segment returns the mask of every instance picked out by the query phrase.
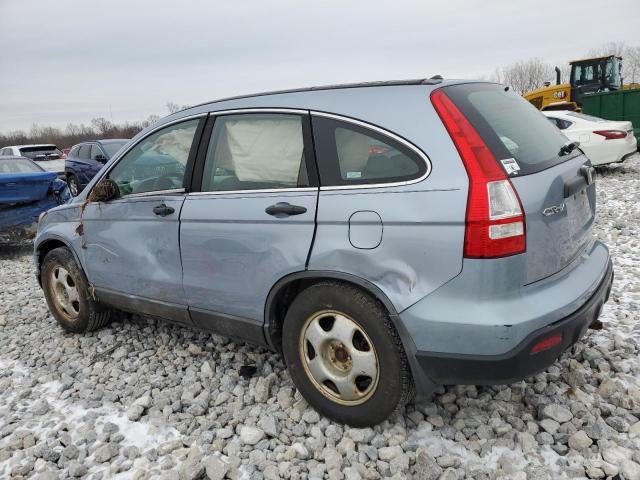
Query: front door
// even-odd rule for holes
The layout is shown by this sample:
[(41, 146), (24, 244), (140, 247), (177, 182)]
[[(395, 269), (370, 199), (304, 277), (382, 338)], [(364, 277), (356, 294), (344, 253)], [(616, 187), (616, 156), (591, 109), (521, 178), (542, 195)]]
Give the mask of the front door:
[(182, 270), (179, 247), (179, 215), (185, 199), (183, 182), (190, 153), (193, 147), (199, 120), (193, 119), (165, 127), (143, 139), (119, 160), (106, 177), (116, 182), (120, 191), (120, 198), (107, 202), (87, 203), (83, 216), (84, 253), (88, 279), (98, 292), (99, 297), (115, 301), (136, 311), (162, 316), (188, 323), (188, 315), (182, 281)]
[(183, 282), (192, 319), (198, 325), (230, 336), (242, 336), (261, 343), (266, 298), (275, 282), (289, 273), (304, 270), (314, 234), (318, 192), (312, 148), (309, 140), (309, 121), (307, 115), (282, 113), (247, 113), (241, 114), (219, 115), (205, 131), (212, 130), (204, 161), (200, 192), (188, 194), (182, 210), (180, 239), (184, 278)]

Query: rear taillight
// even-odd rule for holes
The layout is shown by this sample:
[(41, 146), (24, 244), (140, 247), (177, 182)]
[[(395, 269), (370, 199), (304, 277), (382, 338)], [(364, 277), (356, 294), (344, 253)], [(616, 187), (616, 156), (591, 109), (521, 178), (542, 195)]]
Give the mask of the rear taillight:
[(627, 132), (619, 130), (599, 130), (592, 133), (605, 137), (606, 140), (615, 139), (621, 139), (626, 138), (627, 134)]
[(462, 113), (442, 90), (436, 90), (431, 95), (431, 100), (444, 125), (451, 137), (461, 157), (469, 178), (469, 188), (465, 224), (464, 256), (468, 258), (495, 258), (524, 253), (526, 246), (525, 216), (517, 193), (493, 154), (475, 129)]

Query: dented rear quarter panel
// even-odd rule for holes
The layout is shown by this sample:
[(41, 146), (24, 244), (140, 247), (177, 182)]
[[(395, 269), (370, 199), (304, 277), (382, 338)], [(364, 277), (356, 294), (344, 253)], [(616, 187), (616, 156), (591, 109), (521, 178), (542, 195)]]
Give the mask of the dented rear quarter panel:
[[(318, 204), (316, 236), (308, 266), (309, 270), (329, 270), (355, 275), (373, 283), (385, 293), (397, 311), (401, 312), (460, 273), (462, 268), (464, 233), (468, 178), (458, 153), (429, 100), (430, 87), (388, 89), (374, 101), (368, 102), (363, 98), (361, 102), (344, 104), (334, 108), (327, 106), (326, 110), (372, 123), (408, 140), (428, 156), (431, 164), (431, 172), (424, 180), (412, 184), (371, 188), (356, 188), (335, 190), (321, 189)], [(375, 229), (366, 224), (372, 216), (361, 215), (351, 216), (356, 212), (376, 212), (382, 224), (382, 239), (375, 248), (355, 248), (349, 237), (350, 229), (361, 227), (375, 237)], [(368, 90), (363, 96), (376, 94)], [(357, 223), (362, 217), (362, 225)]]

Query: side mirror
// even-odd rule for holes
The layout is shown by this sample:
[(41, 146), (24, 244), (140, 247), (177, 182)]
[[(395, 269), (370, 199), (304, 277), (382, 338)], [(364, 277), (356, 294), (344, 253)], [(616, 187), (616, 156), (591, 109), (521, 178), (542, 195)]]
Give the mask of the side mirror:
[(113, 180), (109, 179), (103, 179), (95, 185), (88, 196), (88, 202), (105, 202), (116, 199), (120, 197), (120, 191), (118, 186)]
[(105, 155), (99, 154), (95, 156), (94, 159), (95, 160), (101, 163), (106, 163), (108, 159)]

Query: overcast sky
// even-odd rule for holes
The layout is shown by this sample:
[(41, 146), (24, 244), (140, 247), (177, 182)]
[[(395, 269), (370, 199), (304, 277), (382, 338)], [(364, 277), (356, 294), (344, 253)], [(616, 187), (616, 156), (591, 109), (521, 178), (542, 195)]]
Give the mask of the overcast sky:
[(369, 80), (428, 77), (439, 73), (446, 77), (467, 78), (491, 73), (495, 67), (536, 56), (553, 63), (564, 63), (606, 42), (620, 41), (639, 45), (640, 0), (620, 0), (608, 7), (600, 0), (542, 2), (512, 0), (458, 1), (324, 1), (282, 0), (274, 1), (110, 0), (103, 2), (84, 0), (0, 0), (0, 133), (18, 129), (28, 130), (32, 124), (63, 126), (70, 122), (85, 123), (101, 115), (116, 122), (145, 119), (150, 114), (166, 115), (166, 103), (193, 104), (225, 96), (274, 89)]

